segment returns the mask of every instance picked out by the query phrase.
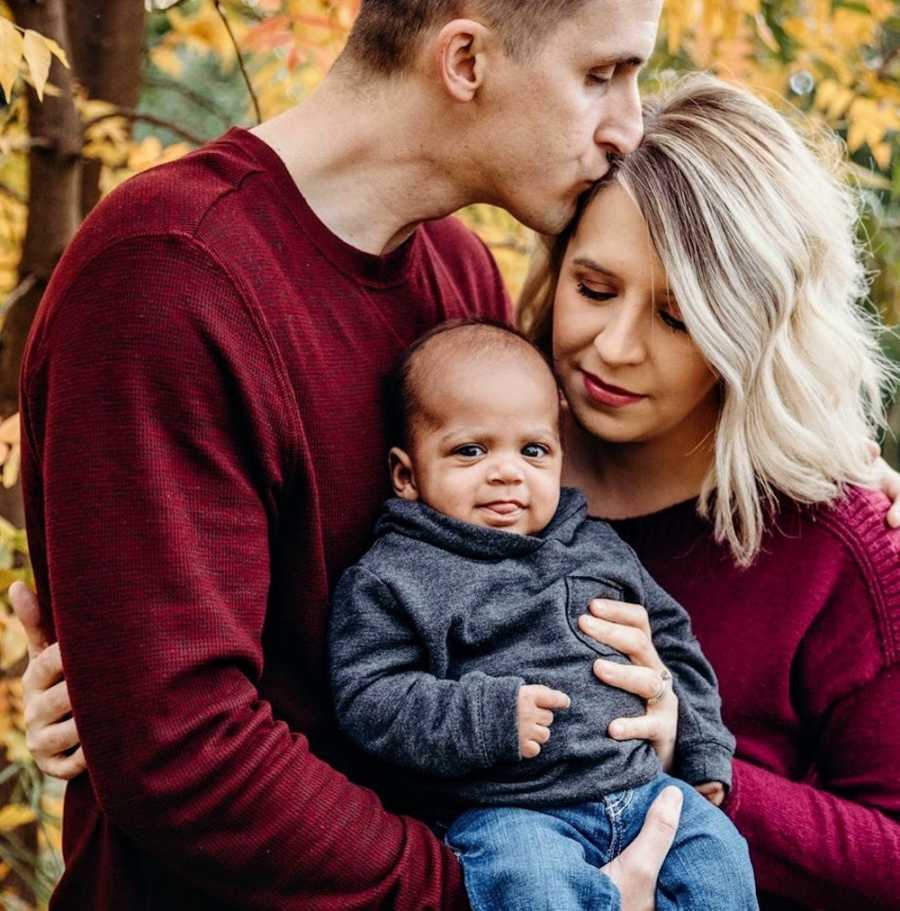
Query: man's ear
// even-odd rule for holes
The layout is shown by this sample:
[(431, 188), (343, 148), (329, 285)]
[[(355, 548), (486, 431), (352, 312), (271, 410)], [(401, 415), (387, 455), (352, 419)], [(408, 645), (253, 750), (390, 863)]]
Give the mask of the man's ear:
[(435, 43), (438, 70), (445, 88), (454, 99), (461, 102), (471, 102), (483, 82), (486, 65), (486, 53), (490, 32), (484, 25), (470, 19), (455, 19), (444, 26), (438, 35)]
[(412, 463), (409, 454), (399, 447), (393, 447), (389, 453), (389, 469), (392, 486), (396, 495), (407, 500), (414, 501), (419, 499)]

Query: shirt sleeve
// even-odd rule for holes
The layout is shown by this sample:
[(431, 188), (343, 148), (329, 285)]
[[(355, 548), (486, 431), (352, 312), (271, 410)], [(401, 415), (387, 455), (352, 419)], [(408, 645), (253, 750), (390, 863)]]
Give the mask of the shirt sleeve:
[(428, 672), (427, 652), (410, 619), (384, 582), (362, 567), (351, 567), (343, 576), (335, 590), (330, 618), (329, 654), (338, 723), (358, 746), (386, 761), (435, 777), (456, 777), (506, 761), (518, 761), (517, 698), (523, 679), (513, 676), (495, 677), (477, 671), (465, 674), (459, 680), (441, 679)]
[(463, 909), (468, 906), (457, 861), (420, 822), (386, 813), (372, 792), (356, 786), (310, 752), (308, 740), (277, 719), (257, 688), (263, 665), (262, 638), (271, 581), (269, 547), (281, 497), (290, 489), (296, 408), (274, 366), (270, 341), (224, 269), (190, 239), (169, 236), (119, 243), (84, 266), (66, 289), (53, 289), (38, 318), (23, 373), (23, 476), (30, 502), (29, 531), (41, 605), (53, 617), (91, 782), (103, 814), (143, 851), (206, 894), (247, 911), (351, 908)]
[(721, 719), (721, 703), (715, 674), (692, 632), (689, 618), (683, 607), (657, 584), (642, 566), (641, 568), (645, 607), (648, 612), (653, 641), (661, 660), (673, 675), (673, 684), (679, 703), (678, 729), (674, 757), (673, 773), (691, 784), (717, 780), (730, 787), (732, 779), (731, 763), (736, 742)]

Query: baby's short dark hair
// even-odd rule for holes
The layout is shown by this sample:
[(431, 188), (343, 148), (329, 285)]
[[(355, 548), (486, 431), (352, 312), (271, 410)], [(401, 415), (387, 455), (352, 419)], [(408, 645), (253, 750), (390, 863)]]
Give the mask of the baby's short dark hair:
[(522, 352), (529, 356), (536, 356), (556, 383), (555, 376), (545, 354), (523, 334), (510, 325), (487, 318), (451, 319), (436, 326), (421, 336), (404, 352), (398, 365), (386, 383), (386, 399), (389, 443), (408, 449), (414, 426), (428, 419), (421, 395), (422, 388), (437, 375), (445, 358), (459, 351), (469, 357), (475, 357)]

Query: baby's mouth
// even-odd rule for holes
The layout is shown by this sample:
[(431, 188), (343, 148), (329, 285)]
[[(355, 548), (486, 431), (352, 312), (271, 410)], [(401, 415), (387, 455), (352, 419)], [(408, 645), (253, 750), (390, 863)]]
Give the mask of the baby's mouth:
[(489, 510), (500, 516), (512, 516), (528, 507), (520, 501), (514, 500), (498, 500), (480, 504), (481, 508)]

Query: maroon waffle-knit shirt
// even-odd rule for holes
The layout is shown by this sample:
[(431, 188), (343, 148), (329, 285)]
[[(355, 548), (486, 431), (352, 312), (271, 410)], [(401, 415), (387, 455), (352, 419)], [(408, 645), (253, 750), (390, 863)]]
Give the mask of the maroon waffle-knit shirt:
[(383, 257), (361, 253), (332, 235), (310, 210), (275, 152), (248, 132), (233, 129), (224, 138), (177, 162), (144, 173), (110, 195), (87, 220), (53, 275), (30, 336), (22, 375), (23, 475), (29, 538), (40, 603), (60, 642), (74, 713), (90, 771), (69, 784), (64, 819), (65, 873), (50, 906), (55, 909), (166, 909), (446, 909), (467, 907), (458, 863), (422, 822), (388, 813), (374, 793), (343, 777), (352, 762), (333, 720), (325, 654), (328, 599), (339, 573), (364, 552), (388, 485), (380, 385), (403, 349), (424, 331), (446, 318), (475, 315), (506, 319), (509, 299), (485, 245), (452, 217), (423, 225), (397, 250)]
[(900, 908), (900, 532), (885, 528), (886, 498), (855, 488), (835, 507), (805, 508), (786, 502), (753, 567), (737, 570), (726, 547), (714, 543), (711, 526), (696, 515), (693, 500), (645, 517), (611, 523), (636, 550), (650, 573), (688, 610), (694, 632), (719, 679), (723, 719), (737, 739), (733, 787), (724, 807), (749, 843), (763, 911), (809, 908), (854, 911)]

